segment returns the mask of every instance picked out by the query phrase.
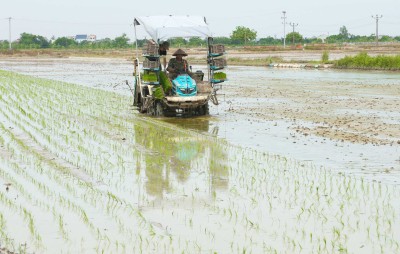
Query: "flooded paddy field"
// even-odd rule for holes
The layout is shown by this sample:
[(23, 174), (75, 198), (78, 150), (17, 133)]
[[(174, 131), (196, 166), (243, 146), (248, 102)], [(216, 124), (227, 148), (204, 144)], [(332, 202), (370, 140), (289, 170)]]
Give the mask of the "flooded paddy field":
[[(190, 119), (165, 118), (159, 120), (174, 124), (181, 128), (189, 129), (216, 136), (236, 145), (304, 161), (311, 161), (316, 165), (329, 168), (338, 172), (361, 175), (371, 180), (383, 181), (396, 183), (400, 182), (400, 106), (400, 74), (393, 72), (367, 72), (324, 70), (278, 69), (263, 67), (230, 67), (227, 71), (230, 81), (224, 84), (220, 92), (220, 106), (210, 105), (210, 117)], [(30, 75), (68, 82), (118, 93), (127, 96), (131, 95), (125, 80), (132, 82), (132, 62), (114, 59), (78, 58), (54, 59), (28, 58), (0, 59), (0, 68)], [(200, 69), (205, 72), (204, 66), (193, 66), (194, 70)], [(129, 97), (126, 104), (133, 103)], [(136, 113), (132, 107), (132, 115)]]
[(330, 253), (334, 252), (363, 253), (393, 253), (400, 252), (399, 124), (398, 99), (400, 88), (399, 75), (394, 73), (364, 73), (257, 68), (231, 67), (228, 72), (231, 81), (223, 86), (220, 106), (211, 106), (210, 117), (186, 118), (153, 118), (139, 115), (133, 110), (125, 80), (131, 80), (131, 64), (124, 61), (75, 59), (47, 60), (0, 60), (0, 68), (48, 79), (37, 78), (1, 71), (0, 127), (0, 245), (17, 252), (54, 253), (100, 252), (111, 253), (244, 253)]

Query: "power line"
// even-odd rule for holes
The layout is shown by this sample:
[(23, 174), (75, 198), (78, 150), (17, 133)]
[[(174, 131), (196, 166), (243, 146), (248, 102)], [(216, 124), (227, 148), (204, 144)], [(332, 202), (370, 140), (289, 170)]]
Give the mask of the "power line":
[(400, 23), (400, 22), (395, 23), (391, 22), (380, 22), (382, 23), (390, 25), (399, 25)]
[(377, 13), (375, 17), (373, 15), (372, 18), (376, 19), (376, 45), (378, 45), (378, 39), (379, 41), (378, 34), (378, 29), (379, 19), (380, 19), (384, 16), (380, 15), (380, 17)]
[(286, 33), (285, 29), (286, 23), (286, 17), (287, 19), (286, 15), (286, 11), (282, 11), (283, 15), (284, 16), (280, 18), (283, 19), (284, 29), (284, 34), (283, 38), (284, 48), (286, 47)]
[(9, 22), (9, 48), (10, 52), (12, 50), (12, 46), (11, 31), (11, 19), (13, 18), (10, 17), (8, 18)]
[(367, 27), (371, 26), (371, 23), (365, 23), (365, 24), (354, 26), (349, 27), (349, 29), (355, 29), (360, 28)]
[(55, 24), (53, 23), (60, 24), (79, 25), (85, 25), (104, 26), (116, 26), (129, 25), (129, 23), (117, 23), (111, 24), (113, 23), (100, 23), (74, 22), (64, 21), (46, 20), (39, 20), (31, 19), (17, 18), (13, 18), (14, 20), (21, 21), (35, 22), (42, 23), (48, 23)]
[(294, 24), (296, 23), (291, 23), (291, 21), (289, 25), (292, 26), (293, 30), (292, 35), (292, 42), (294, 46), (294, 37), (295, 27), (298, 26), (298, 23)]

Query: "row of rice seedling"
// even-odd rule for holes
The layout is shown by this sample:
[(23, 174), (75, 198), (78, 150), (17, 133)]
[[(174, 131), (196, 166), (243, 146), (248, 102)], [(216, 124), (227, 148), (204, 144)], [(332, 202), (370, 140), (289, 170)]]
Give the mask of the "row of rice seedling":
[[(38, 189), (43, 185), (50, 185), (50, 188), (45, 188), (50, 192), (55, 192), (55, 194), (44, 193), (47, 195), (58, 198), (61, 205), (66, 205), (73, 208), (93, 231), (95, 228), (87, 215), (97, 210), (97, 206), (110, 205), (110, 197), (114, 197), (110, 190), (104, 191), (98, 190), (92, 192), (92, 182), (86, 182), (87, 178), (81, 176), (80, 171), (76, 175), (77, 170), (73, 168), (73, 164), (67, 157), (63, 159), (63, 163), (58, 163), (61, 159), (54, 163), (52, 156), (57, 157), (57, 153), (61, 154), (68, 150), (58, 145), (59, 141), (57, 135), (61, 134), (54, 129), (40, 131), (38, 128), (34, 129), (35, 125), (33, 121), (29, 122), (30, 119), (22, 119), (25, 117), (11, 114), (16, 108), (10, 108), (11, 105), (23, 104), (23, 101), (13, 101), (12, 103), (6, 100), (11, 97), (19, 97), (19, 92), (10, 90), (9, 91), (12, 95), (3, 94), (3, 98), (7, 101), (6, 106), (2, 107), (2, 120), (9, 125), (14, 126), (11, 131), (6, 128), (2, 129), (5, 133), (10, 135), (9, 142), (4, 144), (7, 149), (13, 156), (19, 153), (18, 161), (12, 164), (18, 167), (31, 161), (38, 160), (38, 165), (33, 165), (36, 170), (40, 170), (41, 175), (37, 176), (32, 176), (27, 180), (34, 183), (38, 182)], [(49, 130), (53, 137), (46, 139), (26, 140), (26, 137), (39, 137), (46, 134)], [(45, 122), (50, 128), (54, 124), (51, 120), (54, 115), (47, 118), (43, 118), (38, 122)], [(55, 148), (60, 150), (50, 156), (40, 153), (41, 150), (48, 152)], [(26, 134), (22, 139), (15, 134), (19, 125), (21, 129), (17, 131)], [(55, 176), (54, 178), (44, 182), (43, 177)], [(45, 171), (44, 164), (49, 164), (50, 168), (49, 171)], [(29, 170), (30, 175), (36, 173), (32, 170)], [(15, 148), (13, 146), (16, 142), (19, 146)], [(103, 206), (101, 211), (107, 211)], [(46, 97), (46, 92), (41, 95)], [(101, 202), (105, 200), (106, 198), (108, 202)], [(18, 173), (25, 170), (21, 169)], [(41, 179), (44, 183), (40, 184)], [(26, 143), (32, 143), (27, 146)], [(69, 194), (69, 198), (65, 197)], [(132, 219), (132, 215), (128, 218)], [(85, 238), (90, 240), (90, 237)], [(59, 187), (66, 187), (64, 189)]]
[(129, 98), (112, 93), (65, 83), (31, 77), (0, 71), (0, 185), (9, 187), (0, 189), (0, 245), (14, 251), (23, 252), (74, 253), (79, 252), (136, 253), (229, 252), (314, 253), (353, 252), (394, 253), (399, 252), (400, 226), (400, 190), (398, 186), (366, 181), (360, 178), (335, 173), (313, 165), (230, 145), (221, 140), (186, 130), (178, 129), (173, 125), (153, 119), (135, 115), (129, 107)]

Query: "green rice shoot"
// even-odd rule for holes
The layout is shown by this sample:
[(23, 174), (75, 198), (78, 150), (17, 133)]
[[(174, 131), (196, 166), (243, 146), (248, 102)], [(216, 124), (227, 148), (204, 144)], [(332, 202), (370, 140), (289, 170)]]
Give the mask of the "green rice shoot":
[(157, 74), (154, 72), (147, 72), (149, 73), (144, 73), (142, 76), (142, 80), (145, 82), (158, 82)]
[(226, 73), (222, 72), (218, 72), (214, 73), (214, 79), (217, 80), (225, 80), (227, 77)]
[(157, 87), (153, 87), (153, 94), (154, 98), (159, 99), (163, 99), (165, 96), (163, 89), (161, 86), (155, 86)]
[(172, 88), (172, 84), (167, 75), (165, 72), (160, 72), (160, 82), (165, 92), (165, 93), (169, 93), (169, 92)]

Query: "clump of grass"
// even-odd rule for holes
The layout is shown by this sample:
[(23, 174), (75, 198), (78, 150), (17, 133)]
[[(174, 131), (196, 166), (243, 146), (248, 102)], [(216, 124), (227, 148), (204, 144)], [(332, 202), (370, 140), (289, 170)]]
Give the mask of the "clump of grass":
[(339, 60), (335, 64), (335, 66), (341, 68), (348, 68), (367, 69), (371, 69), (394, 70), (400, 70), (400, 55), (392, 56), (379, 55), (374, 57), (370, 56), (365, 52), (359, 54), (355, 56), (347, 56)]
[(324, 50), (321, 58), (321, 62), (323, 63), (327, 63), (329, 60), (329, 53), (326, 49), (325, 52)]

